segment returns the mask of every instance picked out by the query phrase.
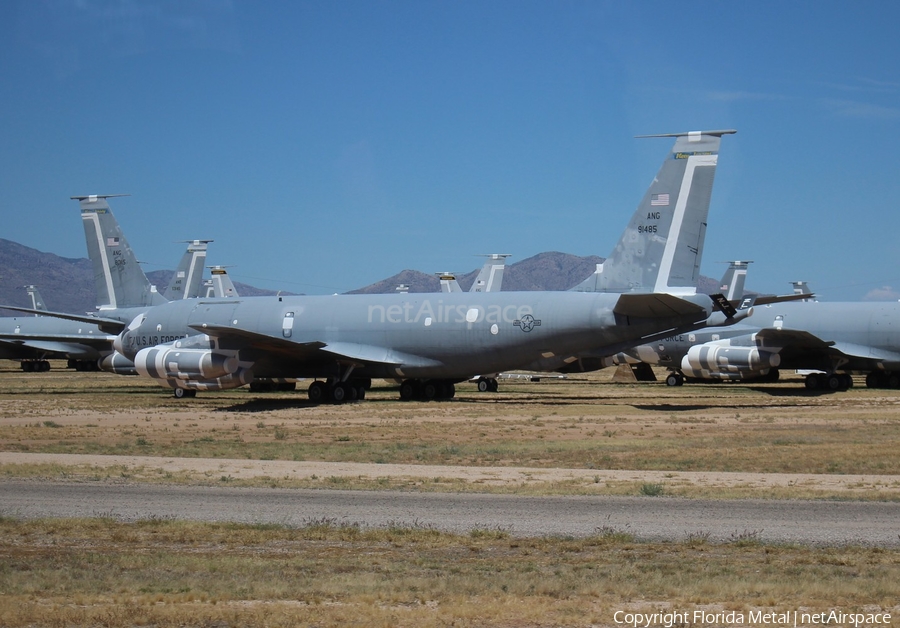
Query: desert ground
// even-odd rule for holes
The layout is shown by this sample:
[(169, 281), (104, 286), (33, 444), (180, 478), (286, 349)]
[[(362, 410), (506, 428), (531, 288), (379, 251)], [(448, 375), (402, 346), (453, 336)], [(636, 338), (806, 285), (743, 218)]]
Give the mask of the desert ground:
[[(739, 499), (896, 502), (900, 496), (900, 393), (865, 388), (860, 377), (851, 391), (813, 394), (790, 374), (774, 385), (714, 384), (670, 388), (660, 383), (617, 383), (611, 370), (560, 378), (502, 380), (500, 393), (479, 393), (473, 384), (458, 384), (456, 398), (446, 402), (400, 402), (391, 382), (375, 382), (364, 403), (314, 406), (306, 402), (304, 382), (296, 392), (254, 394), (245, 389), (201, 394), (177, 401), (170, 392), (140, 378), (68, 371), (56, 363), (49, 373), (24, 373), (9, 361), (0, 366), (0, 481), (189, 486), (500, 494), (537, 496), (602, 495), (730, 500)], [(534, 538), (524, 541), (502, 529), (449, 533), (426, 526), (363, 527), (322, 520), (270, 530), (262, 539), (258, 528), (162, 520), (123, 522), (109, 516), (34, 521), (1, 511), (0, 548), (7, 565), (0, 581), (17, 605), (0, 618), (3, 625), (176, 625), (188, 615), (211, 625), (381, 624), (396, 625), (614, 625), (614, 609), (787, 609), (831, 607), (898, 610), (895, 585), (900, 556), (894, 547), (808, 547), (763, 542), (749, 530), (723, 543), (702, 535), (676, 542), (647, 542), (618, 527), (599, 528), (587, 538)], [(210, 569), (229, 574), (257, 566), (234, 567), (236, 556), (274, 553), (280, 557), (310, 555), (322, 586), (280, 573), (278, 591), (254, 583), (223, 591), (200, 575)], [(84, 568), (78, 555), (102, 555), (119, 579), (55, 592), (51, 574), (63, 562), (75, 573)], [(159, 566), (136, 571), (129, 561), (158, 549), (174, 564), (185, 559), (186, 539), (213, 563), (175, 569), (179, 587), (159, 585)], [(360, 552), (380, 555), (379, 564), (417, 575), (414, 585), (400, 577), (393, 588), (370, 562), (359, 563)], [(690, 585), (673, 573), (693, 573), (698, 561), (721, 575), (708, 581), (695, 573)], [(629, 587), (609, 575), (626, 567), (632, 574)], [(479, 591), (447, 575), (455, 573), (482, 583)], [(489, 570), (515, 577), (478, 580)], [(419, 574), (422, 555), (428, 555), (433, 568)], [(627, 557), (640, 555), (640, 570)]]

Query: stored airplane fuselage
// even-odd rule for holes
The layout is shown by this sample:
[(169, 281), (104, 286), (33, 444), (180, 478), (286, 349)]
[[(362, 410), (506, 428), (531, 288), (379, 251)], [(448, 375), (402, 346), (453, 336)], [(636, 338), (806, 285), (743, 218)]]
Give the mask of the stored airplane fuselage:
[(621, 295), (600, 293), (540, 292), (503, 292), (499, 293), (470, 293), (269, 297), (176, 301), (151, 308), (132, 322), (116, 341), (117, 350), (140, 365), (158, 361), (147, 370), (158, 379), (191, 374), (189, 354), (205, 341), (208, 351), (248, 365), (255, 377), (337, 377), (341, 368), (353, 364), (355, 376), (398, 378), (425, 378), (462, 379), (481, 372), (496, 372), (524, 366), (541, 359), (574, 356), (586, 350), (629, 344), (663, 329), (693, 329), (701, 325), (713, 308), (705, 294), (689, 298), (693, 311), (662, 316), (654, 312), (645, 317), (626, 316), (614, 312)]
[[(704, 329), (692, 333), (678, 334), (627, 351), (616, 358), (618, 363), (636, 360), (682, 370), (690, 376), (739, 379), (743, 376), (755, 376), (759, 370), (768, 368), (861, 371), (900, 371), (900, 302), (824, 302), (808, 301), (782, 303), (756, 307), (752, 320), (726, 329)], [(719, 342), (720, 349), (734, 352), (731, 358), (701, 352), (700, 345), (713, 346)], [(742, 363), (735, 360), (737, 353), (743, 348), (758, 350), (753, 360)]]

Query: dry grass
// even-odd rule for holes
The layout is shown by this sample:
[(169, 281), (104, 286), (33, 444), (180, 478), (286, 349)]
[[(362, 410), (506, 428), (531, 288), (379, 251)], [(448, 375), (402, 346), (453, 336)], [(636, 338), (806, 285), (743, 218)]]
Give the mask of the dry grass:
[(349, 625), (434, 626), (454, 625), (530, 626), (612, 624), (612, 612), (625, 604), (647, 610), (669, 605), (682, 609), (715, 606), (731, 609), (778, 608), (896, 608), (896, 583), (900, 578), (900, 550), (850, 548), (817, 549), (762, 545), (748, 535), (721, 545), (709, 544), (701, 534), (683, 543), (639, 543), (617, 530), (600, 530), (590, 538), (515, 539), (498, 530), (476, 530), (467, 535), (452, 535), (417, 526), (370, 530), (318, 520), (298, 529), (270, 525), (254, 526), (149, 520), (128, 524), (104, 519), (26, 521), (0, 520), (0, 590), (4, 591), (0, 624), (11, 627), (32, 625), (103, 626), (252, 625)]
[[(724, 544), (708, 543), (702, 531), (683, 543), (638, 543), (621, 530), (600, 529), (590, 538), (514, 539), (501, 530), (478, 530), (462, 537), (425, 528), (366, 529), (319, 520), (299, 529), (157, 520), (123, 523), (105, 519), (32, 521), (0, 520), (0, 626), (299, 626), (612, 626), (614, 610), (719, 609), (887, 609), (897, 616), (896, 582), (900, 581), (900, 549), (816, 548), (762, 545), (749, 533)], [(3, 465), (0, 472), (10, 476), (121, 478), (144, 481), (430, 490), (487, 490), (546, 493), (595, 492), (638, 494), (661, 489), (668, 495), (732, 497), (847, 497), (811, 486), (693, 485), (678, 476), (685, 471), (725, 471), (900, 475), (900, 394), (859, 388), (833, 395), (808, 394), (795, 383), (755, 387), (722, 384), (671, 389), (661, 385), (612, 385), (606, 373), (558, 381), (504, 383), (500, 395), (479, 394), (470, 386), (459, 386), (459, 398), (449, 403), (399, 403), (393, 390), (375, 389), (366, 403), (315, 407), (305, 403), (303, 393), (255, 395), (243, 390), (204, 394), (184, 402), (143, 379), (60, 371), (25, 375), (8, 364), (0, 369), (0, 451), (88, 453), (255, 460), (307, 460), (583, 469), (643, 469), (653, 480), (526, 482), (503, 486), (432, 477), (234, 477), (218, 472), (170, 472), (153, 466)], [(900, 486), (894, 482), (858, 485), (854, 498), (897, 498)]]
[(400, 403), (391, 387), (375, 388), (365, 403), (318, 407), (307, 404), (304, 392), (255, 395), (245, 389), (198, 395), (197, 399), (176, 401), (170, 393), (143, 379), (59, 371), (29, 375), (8, 368), (0, 373), (0, 449), (7, 451), (351, 462), (683, 471), (900, 475), (900, 411), (900, 394), (859, 388), (836, 394), (809, 394), (797, 382), (755, 387), (726, 384), (672, 388), (659, 384), (613, 384), (607, 372), (558, 381), (504, 383), (501, 394), (478, 394), (473, 385), (460, 385), (458, 398), (448, 403)]

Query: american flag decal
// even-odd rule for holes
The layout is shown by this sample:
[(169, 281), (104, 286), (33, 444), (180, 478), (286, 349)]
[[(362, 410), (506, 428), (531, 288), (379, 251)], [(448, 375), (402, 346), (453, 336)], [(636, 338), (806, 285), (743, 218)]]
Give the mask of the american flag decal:
[(655, 194), (651, 195), (651, 206), (669, 206), (669, 193), (662, 193), (660, 194)]
[(119, 238), (117, 237), (108, 237), (107, 240), (107, 246), (112, 247), (119, 246)]

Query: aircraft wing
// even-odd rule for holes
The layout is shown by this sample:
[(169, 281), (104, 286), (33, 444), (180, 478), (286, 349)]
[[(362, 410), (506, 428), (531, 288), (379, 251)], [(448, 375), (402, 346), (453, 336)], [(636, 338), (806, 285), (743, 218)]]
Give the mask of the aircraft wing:
[(258, 359), (265, 356), (288, 358), (294, 360), (312, 360), (324, 358), (343, 360), (354, 363), (414, 366), (435, 366), (441, 363), (419, 356), (399, 352), (383, 347), (355, 343), (314, 341), (300, 343), (283, 338), (228, 326), (204, 325), (191, 325), (193, 329), (217, 338), (223, 348), (237, 348), (248, 351)]
[(440, 362), (419, 356), (395, 351), (383, 347), (353, 343), (336, 342), (326, 344), (322, 351), (329, 353), (336, 357), (364, 363), (372, 363), (421, 367), (439, 366)]
[(73, 348), (87, 346), (98, 349), (109, 348), (116, 336), (101, 334), (91, 335), (53, 334), (0, 333), (0, 342), (11, 345), (26, 346), (31, 348), (63, 352), (67, 351)]
[(801, 349), (805, 351), (813, 350), (826, 351), (836, 343), (829, 341), (825, 341), (818, 337), (806, 331), (786, 329), (765, 328), (756, 333), (757, 344), (762, 347), (787, 347)]
[(0, 345), (11, 346), (31, 350), (39, 353), (52, 354), (60, 354), (69, 357), (85, 356), (90, 357), (95, 357), (98, 351), (109, 350), (112, 345), (112, 340), (107, 340), (101, 345), (85, 342), (60, 342), (36, 341), (25, 339), (14, 341), (9, 340), (5, 338), (0, 338)]
[(116, 319), (105, 318), (94, 316), (80, 315), (19, 307), (8, 305), (0, 305), (0, 309), (4, 309), (68, 320), (89, 324), (96, 325), (104, 332), (109, 333), (118, 334), (127, 327), (127, 324)]
[(789, 358), (796, 354), (808, 355), (812, 353), (819, 353), (824, 356), (840, 356), (853, 359), (875, 360), (883, 362), (900, 363), (900, 354), (880, 348), (844, 342), (826, 341), (806, 331), (765, 328), (756, 333), (757, 343), (762, 347), (782, 347), (780, 352), (785, 358)]
[(293, 342), (287, 339), (229, 326), (224, 326), (204, 324), (190, 325), (190, 327), (200, 332), (218, 339), (221, 347), (228, 349), (252, 349), (260, 353), (274, 353), (293, 358), (302, 358), (307, 354), (311, 357), (326, 344), (322, 342), (313, 342), (303, 343)]
[(664, 293), (649, 293), (635, 294), (627, 293), (620, 296), (613, 311), (618, 315), (640, 318), (658, 318), (678, 316), (693, 314), (701, 314), (705, 315), (706, 311), (701, 307), (689, 301)]

